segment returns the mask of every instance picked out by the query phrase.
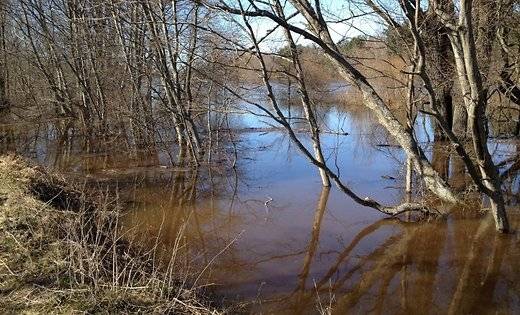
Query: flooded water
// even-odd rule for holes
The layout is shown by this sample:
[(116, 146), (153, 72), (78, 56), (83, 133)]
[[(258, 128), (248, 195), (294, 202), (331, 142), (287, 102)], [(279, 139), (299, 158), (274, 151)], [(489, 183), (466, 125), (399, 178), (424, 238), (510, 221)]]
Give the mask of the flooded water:
[[(109, 145), (110, 150), (86, 150), (70, 133), (64, 141), (43, 126), (48, 141), (36, 140), (28, 136), (15, 144), (16, 149), (50, 167), (72, 175), (86, 176), (118, 186), (127, 209), (122, 223), (126, 232), (146, 246), (159, 246), (165, 255), (181, 248), (190, 254), (187, 263), (205, 269), (199, 281), (212, 283), (211, 290), (227, 301), (246, 302), (245, 312), (281, 314), (313, 314), (323, 312), (331, 305), (334, 313), (420, 313), (462, 313), (515, 313), (520, 311), (520, 240), (517, 233), (506, 236), (495, 234), (492, 220), (467, 208), (464, 215), (455, 215), (446, 220), (417, 223), (388, 218), (372, 209), (361, 207), (336, 189), (322, 189), (317, 171), (297, 150), (283, 132), (274, 130), (264, 123), (267, 119), (248, 114), (234, 116), (233, 126), (238, 128), (233, 145), (228, 145), (228, 156), (219, 156), (221, 167), (203, 167), (196, 171), (187, 168), (171, 167), (163, 150), (126, 153), (124, 146)], [(385, 132), (366, 112), (344, 112), (332, 107), (319, 113), (325, 118), (323, 141), (329, 165), (337, 165), (346, 183), (362, 196), (369, 196), (387, 205), (403, 201), (403, 153), (392, 145)], [(503, 159), (517, 149), (514, 143), (496, 141), (495, 159)], [(456, 179), (455, 162), (441, 159), (448, 175)], [(510, 209), (513, 230), (518, 230), (520, 219), (515, 209)], [(431, 129), (427, 123), (418, 132), (420, 139), (426, 139)], [(233, 156), (231, 146), (239, 151), (235, 169), (230, 167)], [(510, 200), (516, 198), (518, 185), (511, 185)], [(306, 133), (298, 133), (305, 140)]]

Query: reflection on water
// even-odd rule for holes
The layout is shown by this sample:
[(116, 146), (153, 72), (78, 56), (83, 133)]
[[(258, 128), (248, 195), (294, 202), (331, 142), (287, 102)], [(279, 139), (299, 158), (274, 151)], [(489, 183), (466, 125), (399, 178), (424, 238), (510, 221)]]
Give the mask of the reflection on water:
[[(167, 148), (158, 146), (129, 152), (128, 141), (120, 134), (92, 145), (75, 136), (72, 126), (39, 126), (40, 130), (18, 128), (15, 135), (8, 129), (2, 130), (3, 150), (18, 151), (56, 169), (74, 174), (81, 174), (116, 185), (128, 207), (123, 224), (128, 235), (145, 246), (158, 246), (166, 256), (180, 248), (186, 255), (182, 263), (206, 268), (202, 277), (212, 283), (217, 294), (229, 300), (249, 301), (248, 311), (259, 313), (313, 314), (332, 305), (333, 313), (513, 313), (520, 310), (520, 247), (518, 235), (501, 236), (495, 233), (490, 217), (483, 219), (467, 210), (444, 221), (414, 223), (388, 219), (373, 210), (361, 207), (333, 188), (323, 189), (316, 171), (297, 151), (283, 133), (269, 129), (257, 116), (235, 116), (234, 127), (244, 128), (232, 139), (240, 151), (236, 169), (230, 169), (224, 161), (228, 147), (224, 147), (220, 165), (192, 170), (172, 161)], [(323, 144), (329, 164), (338, 166), (342, 175), (357, 192), (390, 204), (403, 200), (403, 155), (397, 147), (377, 145), (392, 143), (386, 134), (366, 113), (346, 113), (331, 107), (319, 112), (324, 121)], [(436, 143), (429, 149), (434, 167), (458, 189), (463, 190), (468, 183), (460, 161), (450, 156), (444, 145)], [(497, 141), (495, 158), (503, 160), (518, 149), (515, 144)], [(516, 200), (518, 185), (510, 184), (510, 200)], [(513, 229), (517, 230), (520, 217), (511, 211)], [(417, 136), (426, 140), (429, 131), (427, 126)], [(519, 167), (510, 162), (511, 172), (518, 172)], [(298, 109), (293, 107), (291, 114), (298, 118)], [(306, 133), (297, 133), (304, 140)]]

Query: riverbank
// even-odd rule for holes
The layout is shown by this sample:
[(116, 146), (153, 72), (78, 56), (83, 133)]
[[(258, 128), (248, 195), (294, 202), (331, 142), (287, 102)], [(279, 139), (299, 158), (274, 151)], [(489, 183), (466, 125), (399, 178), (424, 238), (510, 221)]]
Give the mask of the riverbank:
[(186, 285), (189, 281), (188, 272), (179, 268), (173, 259), (167, 267), (157, 267), (154, 261), (154, 251), (143, 251), (132, 247), (118, 235), (118, 223), (120, 212), (115, 202), (106, 196), (87, 196), (80, 190), (75, 189), (59, 176), (47, 173), (43, 168), (31, 165), (27, 161), (11, 156), (2, 156), (0, 160), (0, 236), (0, 313), (155, 313), (198, 314), (219, 314), (197, 292)]

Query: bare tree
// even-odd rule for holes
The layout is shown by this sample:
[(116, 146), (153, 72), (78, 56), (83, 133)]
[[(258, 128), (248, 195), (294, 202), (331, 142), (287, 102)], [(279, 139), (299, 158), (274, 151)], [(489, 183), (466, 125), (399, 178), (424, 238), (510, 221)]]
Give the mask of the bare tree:
[[(326, 164), (321, 146), (319, 126), (313, 109), (306, 85), (302, 66), (297, 48), (291, 33), (287, 28), (284, 28), (284, 32), (286, 40), (289, 46), (293, 66), (296, 72), (296, 78), (299, 88), (298, 92), (299, 92), (305, 115), (305, 117), (309, 125), (314, 152), (315, 160), (322, 164)], [(321, 175), (322, 185), (326, 187), (330, 186), (330, 182), (325, 170), (319, 167), (320, 177)], [(281, 18), (286, 19), (284, 14), (282, 5), (280, 4), (279, 0), (275, 0), (274, 7), (275, 11)]]
[[(485, 31), (479, 32), (479, 38), (475, 38), (475, 32), (472, 1), (460, 1), (460, 3), (431, 1), (428, 11), (428, 18), (437, 21), (425, 27), (447, 30), (447, 36), (440, 34), (437, 43), (428, 45), (425, 40), (426, 34), (420, 30), (424, 25), (425, 14), (422, 10), (420, 1), (401, 0), (399, 4), (408, 22), (415, 53), (409, 61), (412, 65), (409, 82), (413, 82), (413, 76), (417, 75), (423, 83), (429, 99), (431, 111), (423, 111), (435, 118), (439, 127), (439, 133), (451, 142), (455, 150), (464, 162), (472, 179), (482, 193), (489, 197), (497, 230), (506, 232), (509, 228), (498, 170), (492, 160), (487, 145), (487, 133), (486, 114), (488, 91), (484, 83), (479, 65), (483, 61), (477, 56), (480, 50), (483, 57), (491, 51), (494, 30), (493, 18), (488, 14), (479, 17)], [(291, 33), (298, 34), (318, 45), (335, 65), (343, 78), (361, 91), (365, 105), (374, 112), (379, 122), (395, 139), (403, 149), (415, 167), (417, 173), (431, 191), (444, 200), (454, 202), (458, 200), (443, 178), (434, 169), (410, 130), (412, 120), (408, 119), (408, 127), (402, 124), (362, 73), (355, 68), (334, 42), (319, 2), (312, 4), (305, 0), (289, 0), (290, 7), (298, 12), (308, 24), (306, 29), (288, 21), (283, 14), (285, 9), (279, 3), (274, 8), (260, 2), (249, 0), (245, 10), (243, 2), (238, 2), (238, 8), (223, 1), (203, 2), (208, 7), (243, 16), (247, 26), (247, 18), (261, 17), (268, 18), (284, 29), (290, 45)], [(450, 70), (442, 66), (444, 62), (448, 63), (453, 53), (454, 68), (464, 106), (460, 117), (464, 117), (463, 113), (467, 112), (469, 133), (471, 137), (471, 146), (467, 147), (462, 141), (465, 135), (455, 134), (453, 130), (453, 118), (452, 89), (450, 84), (437, 88), (435, 82), (442, 80), (437, 73), (449, 76)], [(402, 28), (389, 13), (371, 1), (366, 1), (381, 17), (391, 25)], [(312, 159), (314, 164), (326, 172), (326, 167)], [(432, 49), (436, 58), (426, 58)], [(255, 53), (259, 54), (260, 48), (255, 44)], [(410, 103), (414, 102), (413, 95), (409, 94)], [(264, 81), (268, 81), (268, 76), (264, 74)], [(475, 40), (479, 41), (479, 51)], [(291, 48), (293, 59), (295, 50)], [(296, 59), (295, 68), (299, 67)], [(261, 65), (265, 72), (267, 67)], [(413, 93), (414, 87), (408, 89)], [(334, 175), (328, 174), (334, 180)], [(249, 33), (254, 34), (250, 28)], [(456, 13), (455, 6), (459, 9)]]

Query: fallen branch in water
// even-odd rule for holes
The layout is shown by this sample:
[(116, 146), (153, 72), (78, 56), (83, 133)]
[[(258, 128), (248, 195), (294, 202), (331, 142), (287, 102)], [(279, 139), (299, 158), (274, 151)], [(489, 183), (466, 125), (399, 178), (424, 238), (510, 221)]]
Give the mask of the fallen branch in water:
[(419, 212), (430, 215), (435, 214), (440, 216), (444, 215), (441, 212), (434, 208), (430, 208), (422, 204), (416, 203), (405, 203), (392, 207), (387, 207), (381, 206), (381, 211), (387, 214), (394, 216), (409, 212)]
[(348, 187), (339, 179), (338, 175), (333, 172), (326, 166), (321, 166), (324, 167), (328, 175), (335, 183), (339, 189), (353, 199), (354, 201), (363, 206), (369, 207), (379, 211), (380, 212), (388, 215), (395, 216), (408, 212), (419, 212), (424, 214), (438, 216), (442, 216), (446, 214), (437, 209), (428, 207), (423, 204), (417, 203), (409, 203), (409, 202), (394, 206), (385, 206), (374, 200), (368, 197), (362, 198), (355, 193)]

